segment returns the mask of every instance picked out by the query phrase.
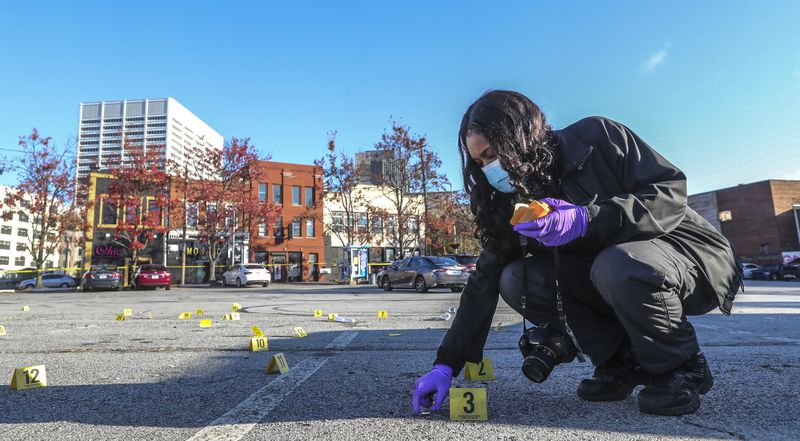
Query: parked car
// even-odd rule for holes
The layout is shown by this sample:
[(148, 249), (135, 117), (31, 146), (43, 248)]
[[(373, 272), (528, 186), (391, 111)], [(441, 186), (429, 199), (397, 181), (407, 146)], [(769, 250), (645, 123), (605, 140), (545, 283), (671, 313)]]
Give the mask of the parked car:
[(476, 268), (476, 264), (477, 262), (478, 256), (465, 254), (450, 254), (448, 255), (444, 255), (440, 257), (444, 257), (451, 258), (467, 268), (469, 272), (474, 272)]
[(462, 290), (469, 276), (469, 272), (465, 266), (450, 258), (434, 256), (413, 256), (394, 263), (385, 270), (382, 276), (382, 286), (385, 291), (390, 291), (395, 288), (412, 288), (419, 292), (423, 293), (432, 288), (450, 288), (452, 292), (458, 292)]
[(144, 264), (138, 268), (133, 278), (133, 284), (136, 289), (145, 288), (153, 288), (162, 287), (170, 291), (171, 275), (166, 266), (159, 264)]
[(753, 278), (752, 273), (761, 269), (761, 266), (751, 263), (746, 263), (746, 262), (742, 264), (743, 274), (744, 279), (749, 279)]
[(240, 264), (232, 267), (222, 274), (222, 278), (223, 286), (231, 284), (240, 287), (255, 284), (260, 284), (265, 288), (271, 283), (271, 274), (263, 265), (257, 264)]
[[(42, 277), (43, 286), (47, 288), (65, 288), (76, 287), (78, 282), (72, 277), (67, 275), (53, 274), (44, 274)], [(32, 279), (28, 279), (21, 281), (18, 285), (18, 289), (22, 290), (36, 287), (36, 278)]]
[(754, 279), (771, 280), (795, 280), (800, 278), (800, 258), (787, 264), (774, 264), (761, 266), (761, 269), (752, 271), (750, 276)]
[(99, 266), (93, 266), (84, 274), (81, 286), (84, 291), (89, 291), (97, 289), (109, 289), (120, 290), (122, 286), (121, 273), (113, 266), (107, 266), (101, 265)]

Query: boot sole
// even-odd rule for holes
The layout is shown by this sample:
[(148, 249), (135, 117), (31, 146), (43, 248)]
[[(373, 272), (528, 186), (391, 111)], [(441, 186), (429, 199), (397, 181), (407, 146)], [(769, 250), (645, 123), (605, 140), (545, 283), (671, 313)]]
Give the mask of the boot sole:
[(665, 416), (679, 416), (696, 412), (700, 405), (699, 397), (695, 396), (693, 400), (685, 405), (669, 408), (659, 408), (651, 407), (639, 400), (639, 408), (641, 412), (649, 414)]
[(578, 389), (577, 394), (580, 398), (586, 401), (593, 402), (601, 402), (620, 401), (624, 400), (631, 394), (633, 390), (639, 383), (636, 383), (612, 393), (605, 394), (599, 395), (591, 395), (582, 393), (580, 389)]

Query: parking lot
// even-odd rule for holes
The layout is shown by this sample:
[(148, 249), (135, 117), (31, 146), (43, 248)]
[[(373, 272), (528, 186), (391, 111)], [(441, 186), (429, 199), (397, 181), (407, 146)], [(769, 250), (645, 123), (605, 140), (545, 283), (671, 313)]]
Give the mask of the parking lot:
[[(797, 439), (800, 435), (800, 325), (800, 282), (751, 282), (738, 298), (732, 317), (713, 314), (693, 319), (717, 381), (696, 414), (677, 418), (640, 415), (634, 396), (618, 403), (586, 403), (574, 394), (580, 379), (591, 375), (592, 366), (576, 363), (558, 366), (545, 384), (531, 384), (520, 372), (521, 357), (515, 346), (520, 333), (519, 317), (501, 302), (485, 351), (493, 360), (497, 379), (483, 385), (458, 378), (453, 386), (487, 387), (489, 420), (484, 422), (451, 422), (446, 411), (425, 417), (411, 417), (411, 389), (415, 378), (429, 368), (448, 323), (440, 316), (458, 303), (459, 294), (441, 289), (422, 294), (407, 290), (384, 292), (373, 286), (273, 285), (267, 288), (174, 288), (170, 291), (0, 293), (0, 322), (8, 333), (0, 338), (0, 374), (9, 382), (16, 367), (46, 364), (48, 387), (23, 391), (0, 387), (0, 438), (82, 440), (141, 439), (185, 440), (230, 439), (434, 439)], [(249, 351), (252, 325), (260, 327), (269, 339), (268, 352)], [(290, 369), (281, 376), (264, 372), (272, 354), (284, 353)], [(240, 321), (221, 320), (235, 302), (241, 304)], [(328, 313), (357, 320), (354, 324), (327, 320)], [(122, 322), (114, 319), (128, 307), (133, 313)], [(214, 320), (210, 328), (199, 328), (199, 318)], [(304, 327), (308, 337), (295, 337), (294, 327)], [(191, 320), (178, 320), (181, 312), (193, 312)], [(388, 318), (378, 318), (378, 310), (388, 311)], [(324, 317), (313, 317), (317, 309), (324, 311)], [(204, 309), (204, 317), (196, 317), (196, 309)]]

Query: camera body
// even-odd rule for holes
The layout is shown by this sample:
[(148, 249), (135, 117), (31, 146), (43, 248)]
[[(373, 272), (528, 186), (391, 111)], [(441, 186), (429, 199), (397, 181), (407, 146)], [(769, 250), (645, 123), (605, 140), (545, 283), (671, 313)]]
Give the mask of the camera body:
[(538, 383), (544, 382), (557, 364), (571, 362), (577, 356), (577, 350), (571, 338), (547, 322), (546, 324), (529, 329), (520, 337), (519, 347), (524, 359), (522, 367), (523, 374), (532, 381)]

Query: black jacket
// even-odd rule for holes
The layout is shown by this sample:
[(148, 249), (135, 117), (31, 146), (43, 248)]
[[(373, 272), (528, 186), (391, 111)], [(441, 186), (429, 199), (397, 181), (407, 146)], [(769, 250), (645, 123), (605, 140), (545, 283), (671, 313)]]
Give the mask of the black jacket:
[[(581, 120), (555, 133), (563, 153), (561, 197), (575, 204), (587, 206), (589, 221), (586, 237), (580, 240), (587, 246), (600, 247), (627, 242), (662, 238), (697, 265), (702, 277), (717, 295), (717, 301), (721, 311), (730, 314), (733, 300), (742, 283), (741, 267), (738, 257), (729, 242), (708, 222), (687, 206), (686, 176), (623, 124), (600, 117), (589, 117)], [(457, 374), (466, 361), (480, 362), (498, 300), (498, 282), (501, 271), (508, 262), (519, 257), (518, 251), (505, 255), (485, 250), (479, 256), (475, 270), (462, 293), (458, 312), (438, 351), (436, 363), (448, 364)]]

